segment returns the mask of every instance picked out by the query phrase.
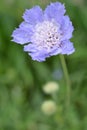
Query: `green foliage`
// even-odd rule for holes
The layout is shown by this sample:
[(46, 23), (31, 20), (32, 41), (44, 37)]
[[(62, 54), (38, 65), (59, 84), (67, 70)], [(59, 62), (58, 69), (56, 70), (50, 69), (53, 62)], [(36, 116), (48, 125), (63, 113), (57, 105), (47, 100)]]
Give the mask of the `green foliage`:
[[(26, 8), (30, 8), (38, 3), (44, 9), (49, 2), (50, 4), (50, 0), (30, 0), (32, 1), (26, 0), (1, 0), (0, 3), (0, 130), (87, 130), (87, 7), (86, 2), (87, 1), (83, 0), (83, 4), (79, 4), (79, 0), (59, 0), (64, 2), (67, 9), (67, 12), (71, 18), (73, 22), (75, 28), (74, 35), (72, 39), (74, 43), (76, 50), (74, 54), (65, 57), (67, 64), (70, 77), (72, 83), (71, 94), (71, 103), (68, 113), (65, 109), (66, 95), (66, 88), (59, 56), (54, 56), (50, 58), (45, 62), (40, 63), (32, 60), (27, 53), (23, 52), (23, 48), (19, 45), (12, 42), (11, 37), (12, 32), (19, 24), (22, 20), (21, 16)], [(53, 98), (57, 104), (57, 112), (52, 116), (46, 116), (41, 110), (41, 105), (45, 99), (51, 99)], [(56, 97), (44, 94), (42, 90), (43, 85), (50, 81), (54, 81), (58, 82), (60, 87)], [(57, 0), (53, 0), (51, 2), (55, 1)]]

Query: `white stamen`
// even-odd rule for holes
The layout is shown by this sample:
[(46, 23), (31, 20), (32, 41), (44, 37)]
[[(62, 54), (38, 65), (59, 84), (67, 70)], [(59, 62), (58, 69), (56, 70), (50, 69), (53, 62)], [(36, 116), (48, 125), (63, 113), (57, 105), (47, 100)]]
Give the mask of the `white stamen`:
[(53, 49), (53, 46), (57, 45), (59, 48), (60, 44), (60, 41), (61, 35), (62, 34), (58, 33), (59, 26), (53, 21), (45, 21), (41, 23), (38, 23), (35, 27), (34, 33), (32, 37), (33, 44), (34, 42), (38, 47), (39, 49), (44, 48), (45, 48), (49, 51), (52, 47)]

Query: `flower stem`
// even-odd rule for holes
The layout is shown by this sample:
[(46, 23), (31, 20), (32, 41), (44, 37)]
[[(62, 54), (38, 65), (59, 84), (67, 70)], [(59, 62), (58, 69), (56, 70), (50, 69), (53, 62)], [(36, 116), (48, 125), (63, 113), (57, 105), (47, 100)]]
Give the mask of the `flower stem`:
[(66, 83), (67, 90), (65, 91), (67, 91), (66, 94), (66, 99), (67, 97), (66, 101), (66, 105), (67, 109), (69, 108), (70, 104), (70, 93), (71, 85), (68, 72), (66, 64), (65, 59), (63, 55), (60, 55), (60, 58), (63, 71)]

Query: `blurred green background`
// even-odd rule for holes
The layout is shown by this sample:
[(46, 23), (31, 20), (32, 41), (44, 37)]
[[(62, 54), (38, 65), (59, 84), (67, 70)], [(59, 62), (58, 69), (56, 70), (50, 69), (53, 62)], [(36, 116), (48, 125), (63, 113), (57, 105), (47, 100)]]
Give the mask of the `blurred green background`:
[[(71, 92), (71, 104), (69, 110), (65, 111), (66, 93), (66, 87), (65, 83), (62, 69), (60, 61), (59, 56), (54, 56), (47, 59), (46, 62), (42, 62), (42, 63), (34, 61), (31, 58), (27, 53), (23, 52), (23, 48), (21, 45), (11, 42), (11, 35), (13, 31), (22, 21), (22, 15), (26, 8), (31, 8), (35, 5), (40, 5), (44, 9), (50, 2), (50, 0), (0, 0), (0, 130), (87, 130), (87, 0), (59, 0), (65, 4), (67, 13), (70, 17), (73, 23), (75, 29), (74, 34), (72, 40), (76, 49), (75, 53), (69, 56), (65, 56), (66, 61), (71, 81), (72, 85)], [(49, 116), (45, 114), (41, 109), (41, 104), (48, 99), (53, 100), (57, 105), (57, 110), (54, 114)], [(59, 85), (59, 91), (54, 95), (45, 94), (42, 89), (44, 84), (45, 84), (51, 81), (57, 82)], [(56, 0), (51, 0), (52, 3)]]

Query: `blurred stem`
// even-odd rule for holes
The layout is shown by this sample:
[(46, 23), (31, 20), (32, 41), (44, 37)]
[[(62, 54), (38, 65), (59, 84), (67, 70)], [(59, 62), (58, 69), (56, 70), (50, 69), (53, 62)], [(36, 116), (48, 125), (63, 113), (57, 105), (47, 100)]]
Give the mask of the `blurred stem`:
[(70, 92), (71, 86), (68, 72), (67, 66), (65, 60), (64, 55), (60, 55), (60, 58), (63, 71), (66, 83), (67, 90), (65, 91), (67, 91), (66, 94), (66, 99), (67, 97), (66, 101), (66, 105), (67, 109), (69, 108), (70, 104)]

